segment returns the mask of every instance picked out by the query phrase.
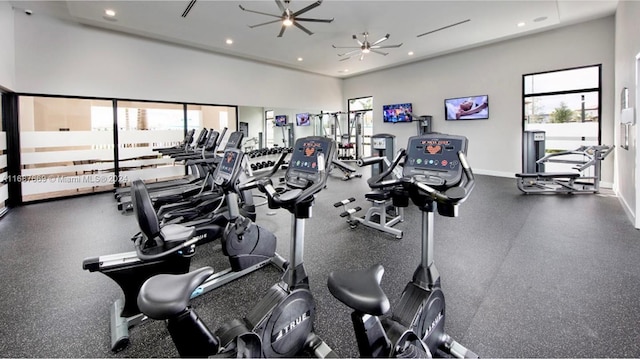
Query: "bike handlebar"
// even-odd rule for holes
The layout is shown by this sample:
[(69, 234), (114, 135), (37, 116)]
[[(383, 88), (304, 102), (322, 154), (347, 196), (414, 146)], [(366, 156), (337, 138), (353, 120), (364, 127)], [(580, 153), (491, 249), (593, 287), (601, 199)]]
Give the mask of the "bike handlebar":
[(442, 203), (447, 203), (454, 204), (463, 202), (471, 192), (475, 186), (475, 179), (472, 170), (469, 165), (463, 152), (457, 152), (465, 178), (463, 185), (458, 185), (450, 187), (443, 192), (435, 188), (424, 182), (418, 181), (415, 176), (409, 177), (405, 177), (400, 179), (384, 180), (385, 177), (391, 173), (394, 169), (406, 155), (406, 151), (402, 148), (396, 156), (391, 166), (383, 173), (377, 176), (373, 182), (368, 184), (372, 188), (378, 188), (391, 187), (399, 185), (405, 185), (413, 186), (436, 201)]

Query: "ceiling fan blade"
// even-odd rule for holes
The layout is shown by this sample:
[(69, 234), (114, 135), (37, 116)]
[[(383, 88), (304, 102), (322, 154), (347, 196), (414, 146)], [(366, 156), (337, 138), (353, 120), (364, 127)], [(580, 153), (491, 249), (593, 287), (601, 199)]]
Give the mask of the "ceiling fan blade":
[(390, 37), (390, 34), (386, 34), (384, 37), (378, 40), (373, 43), (372, 42), (372, 46), (376, 45), (386, 40)]
[(242, 5), (239, 5), (240, 9), (247, 12), (257, 13), (258, 14), (265, 15), (273, 17), (282, 18), (282, 16), (280, 15), (276, 15), (262, 12), (248, 9), (243, 7)]
[(279, 19), (277, 20), (269, 21), (267, 22), (254, 25), (251, 25), (248, 27), (253, 29), (253, 28), (269, 24), (276, 23), (282, 21)]
[(285, 13), (286, 9), (284, 5), (281, 1), (282, 0), (275, 0), (276, 3), (281, 12)]
[(345, 61), (351, 58), (349, 57), (345, 57), (347, 58), (343, 58), (338, 61)]
[[(323, 0), (319, 0), (315, 2), (304, 8), (293, 13), (292, 16), (296, 16), (304, 13), (308, 11), (321, 5), (322, 1)], [(275, 0), (277, 1), (279, 0)]]
[(296, 16), (295, 21), (301, 21), (314, 22), (331, 23), (334, 19), (335, 18), (328, 19), (324, 19), (306, 18), (297, 18)]
[(352, 36), (352, 37), (355, 41), (356, 39), (356, 41), (361, 48), (363, 45), (363, 43), (359, 40), (355, 34), (353, 35)]
[(377, 46), (372, 46), (369, 48), (374, 49), (391, 48), (397, 48), (402, 46), (403, 44), (401, 43), (396, 45)]
[(313, 33), (305, 27), (297, 22), (298, 21), (294, 21), (294, 25), (297, 27), (302, 30), (309, 35), (312, 35)]
[(373, 49), (370, 50), (370, 51), (375, 53), (380, 54), (385, 56), (389, 54), (388, 53)]
[(332, 45), (332, 47), (338, 49), (338, 48), (347, 49), (360, 49), (360, 47), (348, 46), (338, 46)]
[(364, 59), (365, 55), (365, 54), (366, 53), (362, 52), (360, 57), (359, 60), (362, 61)]
[(286, 30), (286, 26), (284, 25), (282, 25), (281, 29), (277, 37), (282, 37), (285, 30)]
[(358, 50), (355, 50), (347, 52), (342, 54), (339, 54), (337, 55), (341, 57), (344, 56), (350, 57), (350, 56), (359, 52), (360, 52), (359, 48)]

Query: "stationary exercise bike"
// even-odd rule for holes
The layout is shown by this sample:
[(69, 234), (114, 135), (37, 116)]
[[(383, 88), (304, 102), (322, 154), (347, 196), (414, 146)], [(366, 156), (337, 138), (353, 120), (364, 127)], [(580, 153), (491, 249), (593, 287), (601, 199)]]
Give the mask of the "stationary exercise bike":
[[(173, 275), (165, 274), (152, 277), (143, 284), (138, 297), (138, 306), (145, 315), (156, 320), (166, 320), (170, 335), (180, 355), (184, 357), (204, 357), (222, 353), (246, 357), (292, 357), (303, 353), (323, 357), (334, 355), (330, 348), (314, 333), (315, 302), (309, 288), (309, 282), (303, 263), (305, 218), (310, 218), (315, 195), (325, 187), (329, 171), (328, 167), (335, 156), (335, 141), (324, 137), (306, 137), (296, 141), (284, 181), (284, 187), (276, 190), (268, 178), (239, 185), (238, 189), (243, 190), (256, 187), (266, 195), (270, 209), (284, 208), (292, 214), (290, 260), (281, 281), (270, 288), (255, 307), (241, 320), (233, 320), (212, 333), (189, 305), (190, 296), (213, 271), (209, 266), (186, 274)], [(238, 159), (233, 152), (226, 152), (219, 168), (222, 173)], [(227, 230), (225, 237), (231, 232)]]
[[(146, 280), (158, 274), (179, 274), (188, 272), (197, 246), (220, 238), (223, 254), (229, 259), (229, 267), (209, 275), (199, 286), (194, 296), (206, 293), (252, 272), (271, 264), (284, 271), (285, 259), (275, 252), (277, 239), (273, 234), (257, 228), (248, 217), (254, 217), (251, 212), (247, 214), (244, 209), (253, 207), (252, 190), (237, 191), (235, 187), (238, 181), (249, 181), (245, 171), (248, 165), (241, 151), (235, 148), (228, 148), (226, 154), (234, 153), (236, 160), (231, 167), (222, 161), (214, 173), (216, 185), (222, 192), (227, 204), (223, 211), (214, 214), (208, 219), (179, 224), (168, 224), (161, 226), (144, 184), (140, 179), (132, 182), (131, 193), (135, 214), (141, 230), (140, 234), (135, 236), (135, 251), (90, 258), (83, 260), (83, 269), (104, 274), (114, 280), (121, 288), (124, 298), (118, 298), (110, 307), (111, 350), (117, 351), (127, 346), (130, 338), (129, 328), (140, 324), (148, 318), (138, 308), (137, 299), (141, 287)], [(285, 156), (281, 156), (273, 170), (265, 175), (273, 174), (283, 162)]]
[[(433, 254), (434, 237), (433, 232), (434, 212), (437, 208), (439, 215), (456, 218), (459, 204), (466, 199), (474, 187), (474, 176), (466, 160), (467, 138), (460, 136), (437, 134), (426, 134), (409, 138), (407, 150), (401, 150), (389, 168), (378, 176), (376, 181), (370, 181), (369, 186), (376, 188), (392, 188), (395, 196), (407, 196), (422, 211), (422, 240), (421, 261), (414, 273), (412, 281), (406, 285), (398, 305), (391, 316), (379, 319), (390, 310), (389, 300), (380, 286), (384, 268), (379, 264), (362, 271), (348, 272), (334, 272), (329, 275), (328, 286), (333, 296), (354, 310), (351, 316), (360, 353), (364, 357), (420, 357), (436, 355), (439, 349), (453, 356), (468, 358), (478, 356), (454, 340), (444, 332), (445, 314), (445, 300), (440, 284), (440, 277), (434, 263)], [(403, 158), (404, 160), (403, 179), (384, 180)]]

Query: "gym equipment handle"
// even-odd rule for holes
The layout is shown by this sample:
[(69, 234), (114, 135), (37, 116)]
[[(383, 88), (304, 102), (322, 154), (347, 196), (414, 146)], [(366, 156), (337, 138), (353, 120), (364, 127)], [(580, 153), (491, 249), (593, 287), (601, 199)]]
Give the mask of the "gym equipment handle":
[(282, 165), (287, 155), (287, 152), (282, 152), (280, 156), (273, 167), (272, 167), (270, 171), (256, 176), (249, 181), (238, 185), (236, 189), (240, 192), (258, 187), (258, 183), (260, 179), (272, 177), (279, 169)]
[(377, 164), (383, 161), (385, 157), (375, 156), (371, 156), (369, 157), (359, 158), (356, 162), (356, 164), (360, 167), (362, 167), (370, 165)]
[(391, 174), (400, 162), (406, 155), (406, 149), (400, 149), (397, 153), (391, 165), (386, 170), (375, 177), (371, 178), (368, 182), (369, 186), (373, 189), (387, 187), (397, 185), (402, 183), (402, 179), (398, 179), (382, 181), (385, 177)]
[(196, 243), (201, 239), (196, 237), (186, 241), (183, 243), (177, 246), (156, 254), (150, 255), (143, 253), (140, 247), (141, 245), (141, 241), (145, 237), (141, 236), (135, 240), (135, 245), (136, 253), (138, 258), (144, 261), (156, 260), (164, 257), (170, 254), (175, 253), (183, 249), (187, 248)]

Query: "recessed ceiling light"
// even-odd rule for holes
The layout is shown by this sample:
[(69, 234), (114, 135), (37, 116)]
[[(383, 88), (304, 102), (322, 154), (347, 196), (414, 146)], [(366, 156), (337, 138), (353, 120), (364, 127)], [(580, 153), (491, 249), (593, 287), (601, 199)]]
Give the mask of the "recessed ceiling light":
[(413, 51), (409, 51), (408, 54), (409, 56), (413, 56), (414, 54), (414, 52)]
[(105, 9), (105, 15), (110, 17), (114, 17), (116, 14), (116, 12), (112, 9)]
[(303, 58), (302, 57), (298, 57), (297, 60), (298, 61), (303, 61)]
[(538, 17), (533, 20), (535, 22), (541, 22), (547, 20), (548, 17), (546, 16), (540, 16), (542, 17)]
[(519, 27), (524, 27), (526, 25), (525, 22), (520, 22), (516, 25)]
[(225, 43), (229, 45), (233, 44), (233, 40), (231, 39), (226, 39)]

